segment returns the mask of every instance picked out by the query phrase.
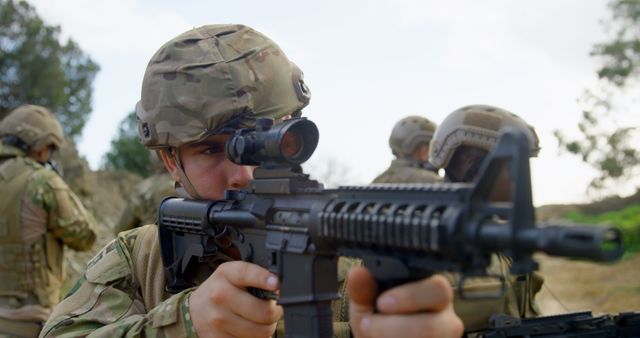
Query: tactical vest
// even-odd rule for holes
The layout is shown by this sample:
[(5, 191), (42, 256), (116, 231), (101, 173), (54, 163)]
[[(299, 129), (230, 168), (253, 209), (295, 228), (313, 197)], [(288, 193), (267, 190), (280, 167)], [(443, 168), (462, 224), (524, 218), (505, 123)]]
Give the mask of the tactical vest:
[[(52, 307), (58, 300), (62, 274), (62, 256), (61, 247), (57, 240), (47, 231), (43, 238), (28, 246), (23, 240), (23, 225), (21, 217), (23, 202), (29, 178), (38, 171), (46, 169), (27, 157), (17, 156), (10, 158), (0, 158), (0, 185), (2, 189), (0, 196), (0, 306), (16, 308), (28, 304), (38, 304), (44, 307)], [(54, 261), (48, 263), (47, 257)]]

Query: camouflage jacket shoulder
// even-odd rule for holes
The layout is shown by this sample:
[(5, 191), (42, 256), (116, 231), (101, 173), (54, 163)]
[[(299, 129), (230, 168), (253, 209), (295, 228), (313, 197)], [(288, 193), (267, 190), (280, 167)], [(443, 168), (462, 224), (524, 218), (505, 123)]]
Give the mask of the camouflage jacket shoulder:
[(399, 159), (394, 159), (387, 170), (374, 179), (372, 183), (430, 183), (441, 182), (442, 180), (437, 174), (427, 169), (418, 166), (410, 161)]
[(190, 327), (183, 309), (183, 305), (190, 290), (186, 290), (171, 297), (164, 293), (164, 287), (149, 295), (146, 289), (152, 281), (146, 280), (147, 275), (136, 276), (136, 268), (140, 269), (152, 259), (153, 254), (148, 253), (136, 258), (137, 250), (150, 248), (143, 248), (156, 232), (156, 225), (150, 225), (122, 233), (98, 253), (87, 265), (84, 272), (62, 301), (55, 307), (51, 316), (42, 330), (41, 337), (185, 337)]
[(61, 239), (65, 244), (75, 250), (84, 251), (92, 247), (96, 239), (96, 222), (92, 215), (85, 208), (80, 200), (61, 177), (54, 171), (41, 165), (35, 161), (28, 159), (40, 167), (30, 177), (26, 186), (25, 197), (33, 205), (46, 211), (48, 215), (48, 228), (56, 237)]
[(47, 230), (70, 247), (76, 250), (88, 250), (95, 241), (95, 221), (91, 215), (84, 207), (78, 198), (60, 176), (52, 170), (43, 166), (33, 159), (27, 156), (20, 150), (14, 147), (4, 145), (0, 142), (0, 167), (7, 170), (0, 170), (0, 176), (11, 176), (28, 171), (29, 175), (23, 193), (24, 208), (34, 215), (44, 215), (42, 221), (46, 223)]
[[(172, 296), (165, 292), (164, 270), (162, 265), (156, 225), (148, 225), (122, 233), (89, 262), (83, 275), (76, 283), (62, 302), (57, 306), (44, 328), (41, 337), (182, 337), (196, 337), (190, 318), (188, 307), (188, 296), (193, 289), (188, 289)], [(221, 254), (207, 262), (211, 269), (231, 259)], [(345, 307), (334, 307), (334, 312), (345, 313)], [(207, 276), (201, 275), (196, 278), (202, 280)], [(348, 325), (342, 331), (348, 333)]]

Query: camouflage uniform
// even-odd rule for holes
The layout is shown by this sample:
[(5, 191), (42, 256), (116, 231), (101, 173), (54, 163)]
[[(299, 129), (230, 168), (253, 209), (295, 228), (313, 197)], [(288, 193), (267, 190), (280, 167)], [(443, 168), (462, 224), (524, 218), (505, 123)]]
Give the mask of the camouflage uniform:
[[(459, 146), (469, 146), (489, 152), (497, 142), (501, 129), (507, 126), (517, 128), (526, 132), (529, 139), (532, 156), (536, 156), (539, 150), (537, 136), (533, 128), (516, 115), (496, 107), (481, 105), (472, 105), (458, 109), (447, 116), (436, 131), (430, 145), (429, 156), (429, 161), (438, 168), (446, 169)], [(542, 277), (535, 273), (514, 276), (510, 273), (511, 259), (503, 255), (495, 255), (492, 259), (492, 264), (488, 270), (491, 275), (505, 277), (506, 291), (500, 298), (480, 300), (467, 300), (460, 298), (457, 291), (459, 280), (459, 276), (455, 274), (445, 274), (452, 284), (455, 290), (454, 305), (455, 311), (463, 321), (466, 332), (476, 331), (487, 327), (489, 317), (495, 313), (502, 313), (517, 317), (532, 317), (540, 314), (534, 300), (543, 283)], [(500, 283), (494, 278), (474, 278), (465, 282), (465, 292), (478, 292), (497, 293), (500, 289)]]
[(150, 224), (155, 222), (157, 218), (157, 210), (159, 205), (163, 198), (170, 196), (177, 196), (175, 191), (173, 178), (167, 172), (155, 174), (145, 179), (141, 182), (137, 184), (129, 200), (125, 209), (116, 224), (115, 233), (117, 233), (135, 228), (146, 224)]
[[(60, 127), (51, 113), (39, 106), (23, 106), (10, 113), (0, 125), (0, 134), (6, 142), (0, 142), (0, 189), (3, 193), (0, 197), (0, 337), (37, 337), (43, 322), (47, 319), (52, 308), (59, 300), (64, 275), (63, 256), (63, 245), (82, 251), (90, 249), (95, 241), (94, 222), (79, 200), (58, 174), (33, 159), (24, 151), (36, 145), (45, 147), (46, 143), (39, 144), (37, 138), (44, 131), (38, 127), (47, 128), (46, 122), (54, 125), (60, 136), (53, 144), (58, 147), (62, 140)], [(25, 130), (31, 130), (31, 134), (20, 134)], [(7, 144), (13, 142), (25, 149)]]
[(389, 139), (389, 145), (395, 158), (387, 170), (375, 178), (372, 183), (427, 183), (440, 182), (441, 178), (431, 169), (426, 161), (419, 160), (416, 152), (423, 146), (428, 146), (436, 127), (434, 123), (423, 117), (417, 116), (409, 116), (402, 119), (395, 124)]
[[(196, 337), (188, 309), (188, 297), (193, 289), (188, 289), (174, 295), (166, 294), (165, 287), (164, 271), (160, 256), (160, 249), (157, 237), (157, 226), (152, 224), (121, 233), (96, 256), (88, 264), (85, 272), (63, 301), (56, 307), (50, 319), (43, 330), (42, 337)], [(222, 253), (208, 260), (207, 265), (194, 279), (194, 283), (199, 284), (219, 265), (232, 259)], [(335, 332), (348, 332), (348, 325), (344, 321), (344, 317), (348, 310), (341, 301), (335, 301), (334, 306)], [(338, 269), (345, 275), (349, 262), (342, 260)], [(279, 323), (276, 337), (283, 337), (282, 323)]]
[[(252, 126), (258, 117), (280, 118), (300, 112), (308, 103), (310, 95), (302, 79), (302, 73), (271, 40), (250, 28), (239, 25), (210, 25), (191, 30), (175, 38), (163, 46), (153, 57), (148, 66), (143, 83), (142, 98), (136, 108), (140, 141), (149, 149), (171, 149), (170, 156), (174, 156), (184, 187), (178, 187), (180, 194), (197, 198), (177, 154), (181, 145), (200, 141), (212, 135), (232, 132), (238, 128)], [(156, 225), (149, 225), (121, 233), (89, 263), (84, 273), (63, 301), (57, 306), (43, 330), (42, 337), (196, 337), (188, 306), (188, 299), (192, 288), (171, 296), (165, 292), (165, 282)], [(347, 337), (351, 334), (346, 319), (348, 312), (345, 300), (346, 286), (341, 283), (342, 299), (333, 302), (336, 333), (337, 337)], [(192, 281), (197, 284), (206, 278), (222, 263), (232, 259), (222, 253), (200, 265), (201, 270)], [(342, 259), (339, 264), (340, 278), (344, 278), (351, 261)], [(278, 323), (277, 336), (283, 336), (282, 323)]]

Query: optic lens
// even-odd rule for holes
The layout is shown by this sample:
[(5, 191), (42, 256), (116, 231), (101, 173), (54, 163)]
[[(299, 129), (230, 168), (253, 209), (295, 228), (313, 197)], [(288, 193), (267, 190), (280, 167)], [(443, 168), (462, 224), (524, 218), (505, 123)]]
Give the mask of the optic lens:
[(284, 135), (280, 144), (280, 151), (283, 156), (287, 158), (293, 158), (298, 155), (299, 155), (302, 150), (304, 145), (302, 137), (296, 133), (289, 129)]

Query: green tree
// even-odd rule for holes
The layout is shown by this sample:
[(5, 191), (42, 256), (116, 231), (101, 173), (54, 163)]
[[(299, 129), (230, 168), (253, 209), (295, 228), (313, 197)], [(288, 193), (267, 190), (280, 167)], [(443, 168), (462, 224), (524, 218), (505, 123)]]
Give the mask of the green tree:
[[(604, 25), (611, 31), (611, 41), (595, 44), (590, 54), (602, 62), (601, 67), (596, 71), (601, 83), (595, 90), (586, 90), (580, 99), (583, 109), (583, 116), (578, 128), (581, 134), (578, 139), (568, 140), (562, 132), (555, 130), (561, 149), (580, 156), (584, 162), (595, 168), (600, 174), (591, 183), (589, 187), (599, 191), (634, 177), (640, 164), (640, 154), (636, 140), (638, 126), (630, 125), (628, 120), (621, 124), (617, 119), (623, 109), (625, 99), (634, 93), (633, 89), (637, 87), (640, 74), (640, 0), (613, 0), (608, 5), (612, 17)], [(637, 118), (636, 112), (632, 117)]]
[(131, 112), (127, 117), (120, 122), (118, 132), (116, 136), (111, 142), (111, 149), (103, 158), (103, 168), (107, 169), (126, 170), (144, 177), (150, 176), (153, 172), (153, 165), (150, 159), (150, 153), (139, 141), (137, 133), (137, 123), (135, 113)]
[(100, 67), (89, 56), (84, 53), (74, 41), (68, 40), (63, 44), (59, 41), (60, 27), (47, 25), (38, 15), (33, 7), (24, 1), (0, 0), (0, 120), (12, 109), (26, 103), (42, 105), (52, 110), (60, 120), (66, 134), (75, 138), (80, 134), (91, 111), (92, 83)]
[(596, 44), (591, 54), (603, 60), (603, 64), (598, 71), (598, 76), (602, 79), (606, 79), (618, 87), (622, 88), (632, 80), (636, 80), (640, 74), (640, 1), (634, 0), (616, 0), (610, 2), (609, 6), (612, 16), (612, 27), (615, 31), (612, 41)]

